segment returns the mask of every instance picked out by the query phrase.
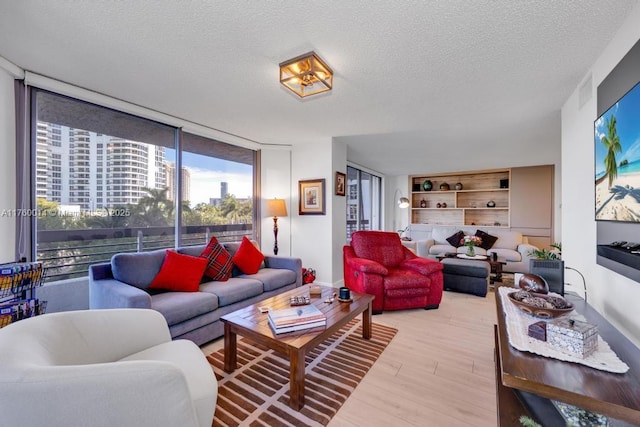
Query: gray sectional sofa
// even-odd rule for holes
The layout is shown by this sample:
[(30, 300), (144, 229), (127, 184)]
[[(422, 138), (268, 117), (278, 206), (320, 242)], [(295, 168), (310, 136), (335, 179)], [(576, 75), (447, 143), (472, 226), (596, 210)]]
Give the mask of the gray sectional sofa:
[[(300, 258), (266, 256), (263, 264), (257, 274), (245, 275), (235, 267), (231, 279), (223, 282), (214, 281), (201, 283), (198, 292), (179, 292), (151, 290), (147, 288), (161, 268), (167, 249), (144, 252), (115, 254), (110, 263), (97, 264), (89, 266), (89, 309), (121, 308), (149, 308), (159, 311), (166, 319), (173, 339), (188, 339), (200, 345), (217, 338), (223, 335), (223, 325), (219, 317), (269, 297), (302, 285), (302, 267)], [(179, 253), (195, 256), (199, 256), (206, 245), (178, 248)], [(222, 243), (232, 256), (237, 250), (240, 242)]]

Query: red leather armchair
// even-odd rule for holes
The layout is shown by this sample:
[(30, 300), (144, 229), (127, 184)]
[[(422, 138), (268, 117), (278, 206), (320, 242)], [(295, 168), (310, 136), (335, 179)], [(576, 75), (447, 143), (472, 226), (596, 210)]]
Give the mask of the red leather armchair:
[(343, 250), (345, 286), (356, 292), (371, 294), (375, 296), (372, 306), (373, 312), (377, 314), (385, 310), (394, 310), (414, 308), (437, 309), (443, 294), (443, 265), (435, 260), (418, 257), (407, 248), (403, 246), (397, 233), (377, 231), (359, 231), (352, 234), (351, 245), (344, 246)]

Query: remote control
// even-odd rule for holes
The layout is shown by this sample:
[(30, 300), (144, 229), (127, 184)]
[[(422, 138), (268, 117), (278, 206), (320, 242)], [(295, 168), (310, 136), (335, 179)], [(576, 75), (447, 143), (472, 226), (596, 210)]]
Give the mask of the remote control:
[(292, 296), (290, 299), (290, 305), (293, 306), (307, 305), (310, 304), (310, 298), (306, 296)]

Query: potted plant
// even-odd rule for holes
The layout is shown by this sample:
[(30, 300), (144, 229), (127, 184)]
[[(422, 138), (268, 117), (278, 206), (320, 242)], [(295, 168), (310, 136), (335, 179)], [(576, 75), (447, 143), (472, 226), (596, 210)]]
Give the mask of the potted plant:
[(561, 243), (554, 243), (550, 245), (551, 250), (543, 249), (536, 249), (529, 252), (530, 259), (529, 262), (529, 272), (537, 275), (541, 277), (547, 282), (550, 291), (563, 295), (564, 293), (564, 262), (561, 258)]
[(561, 251), (562, 253), (561, 243), (553, 243), (549, 245), (553, 250), (541, 249), (535, 249), (529, 252), (529, 255), (535, 257), (536, 259), (553, 260), (561, 260)]

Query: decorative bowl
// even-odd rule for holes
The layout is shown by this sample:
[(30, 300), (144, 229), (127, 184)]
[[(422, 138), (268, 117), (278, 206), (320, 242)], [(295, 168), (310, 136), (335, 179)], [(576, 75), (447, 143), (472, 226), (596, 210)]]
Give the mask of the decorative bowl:
[[(507, 294), (511, 302), (524, 312), (540, 318), (553, 318), (561, 316), (571, 312), (574, 308), (573, 304), (572, 304), (561, 297), (552, 296), (544, 294), (529, 292), (530, 297), (523, 300), (518, 299), (516, 294), (527, 291), (517, 291)], [(539, 301), (538, 298), (551, 305), (551, 301), (560, 301), (567, 307), (563, 308), (552, 308), (547, 305), (543, 306), (539, 306), (534, 302)]]

